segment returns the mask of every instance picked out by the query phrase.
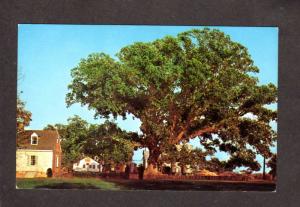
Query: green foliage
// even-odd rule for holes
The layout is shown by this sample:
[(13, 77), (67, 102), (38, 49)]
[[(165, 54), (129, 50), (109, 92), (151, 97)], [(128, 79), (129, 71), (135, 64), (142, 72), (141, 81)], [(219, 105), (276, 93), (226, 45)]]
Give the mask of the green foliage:
[(171, 145), (167, 148), (164, 148), (164, 152), (159, 156), (158, 162), (161, 164), (165, 163), (169, 163), (174, 164), (178, 162), (180, 166), (182, 166), (191, 165), (189, 166), (196, 169), (197, 167), (205, 168), (205, 164), (206, 162), (205, 157), (210, 153), (206, 152), (205, 152), (198, 148), (192, 148), (192, 146), (186, 143), (183, 144), (174, 146), (175, 145)]
[(232, 171), (233, 169), (234, 168), (229, 168), (228, 170), (228, 165), (226, 165), (226, 161), (221, 161), (217, 158), (216, 157), (212, 157), (210, 160), (206, 161), (205, 169), (206, 169), (213, 172), (217, 172)]
[(247, 150), (243, 152), (239, 152), (239, 154), (236, 154), (231, 157), (225, 164), (225, 169), (234, 169), (237, 167), (241, 167), (243, 166), (248, 167), (248, 170), (257, 171), (259, 170), (261, 166), (260, 165), (255, 158), (256, 158), (255, 153), (254, 154), (251, 150)]
[(73, 177), (75, 178), (50, 178), (52, 179), (46, 178), (27, 178), (17, 179), (16, 182), (17, 187), (21, 189), (25, 189), (46, 188), (53, 189), (64, 188), (65, 185), (68, 184), (74, 188), (74, 189), (79, 188), (83, 189), (92, 188), (98, 188), (104, 190), (118, 190), (122, 189), (121, 187), (111, 182), (109, 182), (102, 180), (98, 178), (77, 178)]
[(274, 177), (273, 178), (277, 176), (277, 154), (272, 154), (271, 158), (270, 159), (267, 163), (267, 166), (271, 168), (270, 172), (268, 173), (270, 174)]
[(94, 155), (98, 156), (98, 158), (106, 163), (110, 163), (112, 164), (116, 163), (120, 163), (124, 164), (132, 159), (134, 147), (133, 143), (129, 140), (130, 138), (130, 133), (123, 131), (114, 123), (107, 121), (103, 124), (98, 126), (96, 125), (91, 125), (89, 130), (88, 137), (85, 142), (84, 149), (84, 153), (88, 155)]
[(16, 125), (17, 131), (17, 133), (19, 133), (23, 131), (26, 126), (29, 126), (31, 120), (31, 116), (32, 116), (31, 112), (25, 109), (25, 104), (18, 96), (17, 98), (17, 102), (16, 117), (16, 121), (17, 127)]
[(123, 163), (131, 160), (133, 151), (133, 146), (132, 142), (128, 141), (131, 134), (124, 131), (117, 127), (115, 123), (107, 121), (103, 124), (97, 125), (90, 124), (78, 116), (73, 117), (68, 119), (68, 124), (64, 125), (60, 124), (56, 124), (55, 126), (48, 125), (45, 129), (52, 129), (54, 128), (58, 130), (62, 140), (61, 144), (63, 153), (63, 165), (69, 168), (72, 168), (72, 164), (85, 156), (89, 156), (93, 158), (98, 157), (99, 161), (103, 161), (110, 164)]
[[(277, 88), (274, 84), (258, 85), (258, 79), (252, 75), (259, 72), (246, 48), (239, 43), (232, 41), (229, 36), (218, 30), (202, 29), (179, 33), (176, 37), (168, 36), (148, 43), (138, 42), (122, 48), (115, 59), (103, 53), (95, 53), (82, 60), (72, 71), (72, 79), (66, 99), (67, 104), (81, 103), (96, 111), (95, 116), (105, 117), (114, 116), (126, 116), (130, 113), (142, 123), (140, 128), (144, 135), (135, 138), (142, 146), (148, 147), (150, 151), (150, 163), (156, 163), (160, 154), (172, 145), (198, 137), (205, 148), (212, 152), (218, 148), (229, 153), (235, 158), (242, 155), (245, 151), (253, 150), (249, 154), (258, 153), (267, 157), (270, 156), (270, 147), (276, 139), (276, 134), (269, 125), (270, 121), (277, 120), (277, 112), (270, 110), (265, 106), (277, 102)], [(244, 116), (249, 114), (258, 117), (254, 119), (250, 119)], [(249, 156), (254, 163), (253, 156)], [(216, 139), (213, 135), (218, 135)]]
[(247, 172), (253, 171), (257, 171), (259, 170), (261, 166), (260, 165), (256, 159), (255, 153), (252, 153), (254, 152), (250, 150), (247, 150), (243, 151), (238, 151), (238, 153), (239, 154), (235, 153), (226, 161), (221, 161), (217, 158), (213, 156), (210, 160), (205, 163), (205, 168), (211, 171), (218, 172), (231, 171), (238, 167), (248, 167)]
[(56, 126), (54, 126), (50, 124), (47, 125), (47, 126), (42, 129), (45, 130), (56, 130)]
[[(84, 149), (83, 144), (87, 137), (89, 124), (84, 120), (82, 120), (79, 116), (75, 116), (73, 117), (68, 119), (68, 124), (64, 125), (62, 124), (58, 124), (54, 125), (54, 126), (58, 131), (62, 140), (61, 145), (63, 153), (63, 158), (62, 160), (63, 166), (67, 167), (71, 169), (74, 162), (78, 161), (82, 156), (83, 150)], [(48, 126), (45, 128), (52, 128), (53, 126)]]

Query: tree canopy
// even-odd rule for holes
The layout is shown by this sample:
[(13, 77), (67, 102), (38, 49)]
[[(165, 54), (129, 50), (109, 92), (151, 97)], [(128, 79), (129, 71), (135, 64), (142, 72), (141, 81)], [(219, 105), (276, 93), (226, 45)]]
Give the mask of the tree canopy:
[[(121, 116), (125, 118), (130, 114), (141, 121), (142, 136), (131, 138), (150, 150), (149, 162), (153, 164), (157, 163), (158, 157), (169, 145), (173, 145), (199, 137), (201, 143), (206, 149), (214, 151), (218, 149), (229, 153), (235, 160), (247, 157), (254, 162), (256, 152), (267, 157), (271, 154), (269, 148), (276, 139), (276, 134), (269, 125), (270, 121), (277, 120), (277, 112), (265, 106), (277, 102), (277, 88), (274, 84), (260, 85), (258, 79), (253, 75), (260, 71), (255, 65), (246, 47), (237, 42), (232, 41), (229, 36), (216, 29), (211, 30), (206, 28), (201, 30), (195, 29), (181, 33), (174, 37), (169, 36), (150, 42), (137, 42), (122, 48), (115, 58), (103, 53), (95, 53), (82, 60), (71, 72), (72, 79), (66, 99), (67, 104), (81, 103), (96, 111), (96, 115), (104, 118)], [(253, 118), (249, 118), (249, 113)]]
[(277, 174), (277, 154), (275, 153), (274, 155), (273, 153), (270, 159), (267, 163), (267, 166), (271, 168), (270, 172), (268, 173), (270, 174), (274, 177), (272, 178), (275, 178)]
[(188, 143), (184, 143), (180, 145), (171, 146), (168, 148), (164, 148), (164, 152), (162, 153), (161, 154), (158, 160), (159, 164), (168, 163), (172, 163), (170, 164), (178, 163), (183, 168), (188, 165), (193, 169), (197, 169), (201, 168), (202, 169), (206, 168), (206, 156), (210, 154), (209, 151), (204, 152), (204, 151), (199, 148), (193, 148), (192, 145), (186, 144)]
[(17, 101), (16, 118), (16, 123), (17, 133), (19, 133), (23, 131), (26, 126), (29, 126), (31, 120), (31, 116), (32, 116), (31, 112), (25, 109), (25, 102), (24, 102), (18, 97), (17, 96)]
[(62, 140), (63, 162), (65, 166), (71, 168), (73, 163), (78, 160), (86, 156), (90, 156), (105, 164), (116, 164), (125, 163), (131, 161), (133, 153), (133, 144), (127, 139), (130, 134), (122, 130), (114, 123), (107, 121), (101, 125), (90, 124), (78, 116), (75, 116), (68, 119), (68, 124), (64, 125), (64, 124), (47, 125), (44, 129), (56, 129), (58, 130)]

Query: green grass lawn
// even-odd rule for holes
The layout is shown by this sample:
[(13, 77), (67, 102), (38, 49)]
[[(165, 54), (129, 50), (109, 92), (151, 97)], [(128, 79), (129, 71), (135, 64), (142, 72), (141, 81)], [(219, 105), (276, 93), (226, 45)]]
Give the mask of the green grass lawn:
[(220, 181), (198, 180), (193, 181), (187, 180), (134, 180), (114, 179), (84, 178), (75, 177), (71, 178), (27, 178), (17, 179), (16, 185), (20, 189), (90, 189), (113, 190), (182, 190), (211, 191), (274, 191), (276, 188), (276, 184), (273, 182), (259, 182), (227, 181)]
[(218, 180), (220, 181), (206, 180), (142, 180), (137, 180), (111, 179), (107, 180), (107, 181), (115, 183), (120, 186), (124, 186), (124, 189), (131, 190), (165, 190), (194, 191), (274, 191), (276, 188), (276, 184), (273, 182), (257, 182), (235, 181), (226, 181)]
[(113, 190), (120, 190), (124, 188), (122, 188), (116, 184), (111, 182), (100, 180), (102, 179), (96, 178), (21, 178), (16, 180), (16, 184), (17, 188), (22, 189), (92, 189)]

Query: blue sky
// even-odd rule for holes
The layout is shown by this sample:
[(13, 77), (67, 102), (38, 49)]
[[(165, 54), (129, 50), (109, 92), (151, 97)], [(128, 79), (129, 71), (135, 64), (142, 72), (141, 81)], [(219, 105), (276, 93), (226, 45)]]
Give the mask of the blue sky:
[[(68, 93), (67, 86), (71, 81), (70, 70), (78, 64), (81, 58), (86, 58), (90, 53), (103, 52), (113, 56), (123, 47), (137, 41), (151, 41), (169, 35), (176, 35), (180, 32), (195, 28), (204, 28), (195, 26), (120, 26), (116, 25), (112, 26), (104, 25), (57, 25), (21, 24), (18, 28), (18, 72), (19, 76), (18, 85), (18, 91), (21, 92), (21, 99), (26, 102), (26, 108), (32, 112), (32, 121), (28, 129), (41, 129), (48, 124), (62, 123), (66, 123), (67, 118), (76, 114), (80, 116), (91, 123), (101, 123), (105, 120), (93, 119), (94, 112), (77, 104), (67, 108), (65, 102), (65, 95)], [(231, 36), (232, 40), (240, 43), (247, 47), (254, 61), (255, 65), (259, 67), (260, 72), (257, 76), (261, 84), (265, 84), (271, 82), (277, 85), (278, 73), (278, 28), (274, 27), (213, 27), (219, 29)], [(140, 124), (138, 120), (127, 119), (127, 120), (118, 119), (117, 122), (121, 128), (131, 131), (138, 131)], [(134, 156), (134, 160), (141, 160), (141, 151), (137, 151)], [(218, 153), (218, 157), (222, 159), (226, 159), (226, 153)], [(193, 139), (192, 144), (198, 146), (199, 142)], [(277, 105), (273, 105), (272, 108), (277, 108)], [(273, 124), (274, 128), (277, 124)], [(261, 157), (257, 158), (261, 161)]]

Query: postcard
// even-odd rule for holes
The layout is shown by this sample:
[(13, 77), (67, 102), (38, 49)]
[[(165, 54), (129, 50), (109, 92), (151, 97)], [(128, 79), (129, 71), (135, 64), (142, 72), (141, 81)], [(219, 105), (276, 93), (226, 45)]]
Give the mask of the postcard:
[(102, 25), (25, 24), (18, 24), (18, 72), (16, 166), (16, 189), (89, 189), (116, 190), (238, 191), (276, 191), (278, 72), (278, 27), (192, 26)]

